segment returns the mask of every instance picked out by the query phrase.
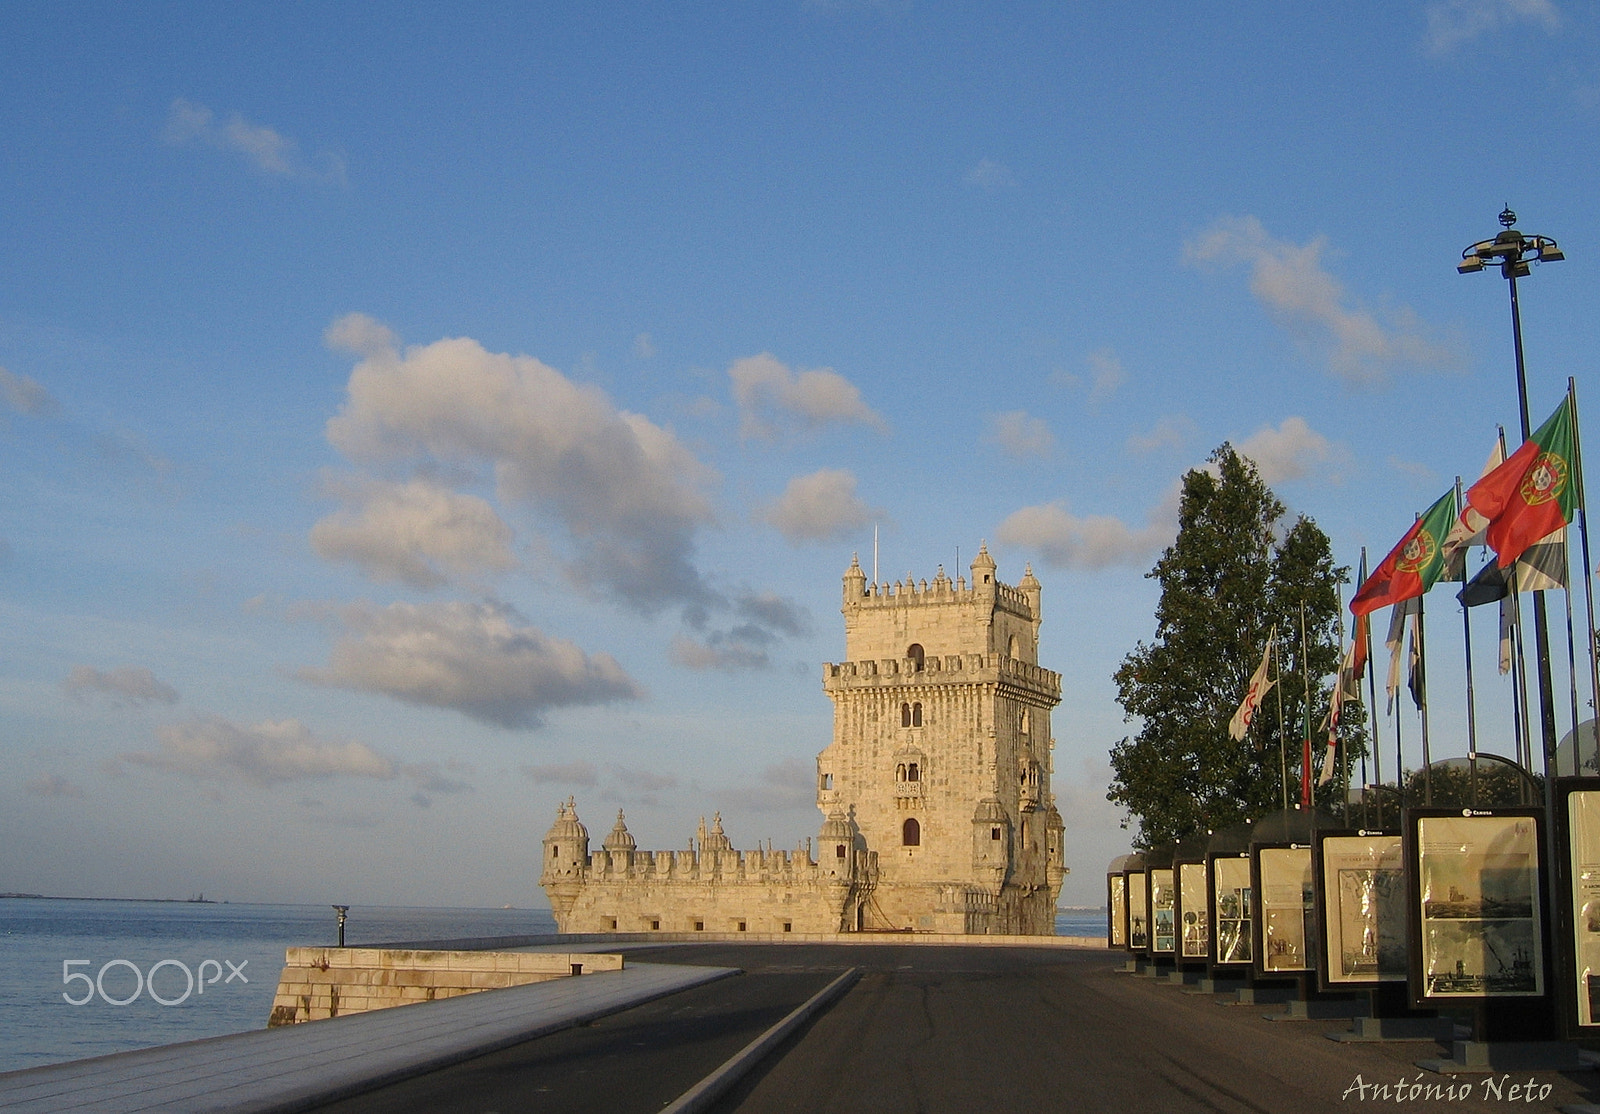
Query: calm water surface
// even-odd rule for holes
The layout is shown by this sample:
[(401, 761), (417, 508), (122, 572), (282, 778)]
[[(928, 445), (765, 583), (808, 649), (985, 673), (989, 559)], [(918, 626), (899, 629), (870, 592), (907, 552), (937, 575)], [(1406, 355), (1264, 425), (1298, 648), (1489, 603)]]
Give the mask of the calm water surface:
[[(328, 905), (312, 906), (36, 899), (0, 899), (0, 1072), (265, 1027), (287, 946), (336, 943), (336, 915)], [(444, 909), (352, 906), (346, 929), (347, 944), (552, 933), (555, 924), (547, 910)], [(152, 983), (156, 996), (179, 1004), (163, 1007), (146, 991), (132, 997), (153, 967), (164, 962)], [(189, 977), (179, 963), (208, 984), (184, 998)], [(66, 970), (89, 976), (64, 982), (63, 961), (79, 961)], [(62, 998), (84, 999), (88, 990), (90, 1001), (75, 1007)]]
[[(265, 1027), (286, 947), (336, 943), (336, 920), (329, 905), (310, 906), (0, 898), (0, 1072)], [(548, 910), (447, 909), (352, 906), (346, 928), (348, 945), (552, 933), (555, 925)], [(1104, 935), (1105, 914), (1071, 911), (1058, 914), (1056, 932), (1065, 935)], [(190, 976), (205, 984), (194, 990)], [(155, 998), (178, 1003), (163, 1007)]]

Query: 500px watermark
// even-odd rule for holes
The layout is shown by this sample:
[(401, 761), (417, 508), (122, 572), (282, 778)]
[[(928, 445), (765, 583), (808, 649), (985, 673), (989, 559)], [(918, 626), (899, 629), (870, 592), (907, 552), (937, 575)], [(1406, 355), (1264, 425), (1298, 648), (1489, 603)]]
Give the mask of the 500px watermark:
[(1419, 1073), (1410, 1079), (1403, 1075), (1394, 1083), (1367, 1083), (1359, 1073), (1342, 1095), (1343, 1100), (1392, 1102), (1453, 1101), (1466, 1101), (1476, 1096), (1483, 1101), (1499, 1101), (1531, 1104), (1548, 1099), (1553, 1089), (1551, 1084), (1540, 1084), (1531, 1076), (1524, 1082), (1515, 1080), (1508, 1074), (1484, 1078), (1474, 1083), (1462, 1080), (1433, 1081)]
[[(84, 983), (80, 997), (63, 990), (62, 997), (71, 1006), (85, 1006), (98, 997), (106, 1003), (115, 1006), (125, 1006), (134, 1002), (143, 993), (161, 1006), (177, 1006), (188, 1000), (192, 994), (203, 995), (207, 986), (232, 983), (236, 980), (247, 984), (249, 980), (244, 973), (248, 960), (236, 964), (229, 960), (202, 960), (195, 971), (179, 960), (166, 959), (155, 962), (146, 973), (129, 960), (114, 959), (104, 963), (93, 977), (86, 971), (74, 971), (74, 967), (92, 965), (92, 959), (63, 960), (63, 983), (69, 987), (79, 981)], [(132, 973), (134, 980), (132, 993), (117, 998), (106, 990), (106, 974), (123, 968)], [(173, 974), (163, 978), (169, 996), (164, 996), (156, 989), (156, 975), (169, 967)], [(178, 972), (184, 980), (182, 993), (176, 995)], [(124, 976), (116, 975), (113, 982), (125, 982)], [(224, 979), (223, 966), (229, 969)]]

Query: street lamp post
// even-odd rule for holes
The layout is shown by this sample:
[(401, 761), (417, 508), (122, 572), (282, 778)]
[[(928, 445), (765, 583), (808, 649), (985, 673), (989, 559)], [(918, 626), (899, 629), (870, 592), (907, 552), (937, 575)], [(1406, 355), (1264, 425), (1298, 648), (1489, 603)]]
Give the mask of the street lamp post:
[[(1521, 431), (1524, 442), (1531, 436), (1531, 428), (1521, 332), (1517, 279), (1531, 274), (1531, 262), (1559, 262), (1565, 258), (1554, 240), (1547, 237), (1522, 233), (1515, 228), (1516, 214), (1507, 207), (1498, 215), (1503, 231), (1490, 240), (1480, 241), (1464, 249), (1457, 271), (1464, 274), (1483, 271), (1486, 265), (1497, 264), (1509, 287)], [(1547, 786), (1557, 742), (1552, 679), (1544, 591), (1536, 591), (1534, 595), (1534, 615), (1542, 748)]]

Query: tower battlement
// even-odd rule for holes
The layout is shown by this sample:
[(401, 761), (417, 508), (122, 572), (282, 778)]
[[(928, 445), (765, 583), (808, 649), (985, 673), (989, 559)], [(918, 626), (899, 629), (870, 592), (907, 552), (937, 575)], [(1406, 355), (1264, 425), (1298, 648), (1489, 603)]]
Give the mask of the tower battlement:
[(823, 683), (825, 691), (859, 688), (873, 688), (951, 684), (1007, 683), (1032, 691), (1052, 702), (1059, 700), (1061, 676), (1057, 672), (997, 653), (925, 657), (920, 664), (913, 658), (873, 660), (823, 664)]

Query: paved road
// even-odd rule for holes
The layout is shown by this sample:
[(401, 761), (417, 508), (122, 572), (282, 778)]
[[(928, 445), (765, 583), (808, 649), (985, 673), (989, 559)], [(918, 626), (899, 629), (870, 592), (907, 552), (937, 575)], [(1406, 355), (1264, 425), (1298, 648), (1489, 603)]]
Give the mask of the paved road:
[[(1118, 973), (1112, 953), (1086, 950), (891, 946), (756, 946), (709, 944), (630, 951), (633, 960), (743, 967), (748, 973), (595, 1023), (590, 1029), (553, 1036), (325, 1109), (341, 1113), (432, 1110), (447, 1112), (600, 1111), (617, 1114), (658, 1110), (845, 967), (859, 966), (864, 976), (845, 997), (813, 1021), (720, 1104), (719, 1114), (1009, 1114), (1199, 1111), (1311, 1114), (1394, 1105), (1347, 1091), (1355, 1081), (1448, 1084), (1449, 1078), (1418, 1072), (1413, 1061), (1441, 1053), (1437, 1044), (1345, 1045), (1323, 1038), (1342, 1022), (1268, 1022), (1261, 1016), (1269, 1007), (1222, 1007), (1213, 998)], [(1485, 1100), (1482, 1082), (1469, 1076), (1470, 1100), (1408, 1102), (1403, 1109), (1554, 1110), (1564, 1103), (1600, 1101), (1597, 1073), (1532, 1075), (1549, 1096), (1532, 1104)]]
[(509, 1114), (526, 1111), (558, 1111), (562, 1114), (651, 1114), (678, 1097), (836, 977), (843, 968), (781, 965), (776, 970), (756, 970), (691, 990), (394, 1085), (317, 1108), (327, 1114), (398, 1114), (422, 1110), (433, 1114)]

